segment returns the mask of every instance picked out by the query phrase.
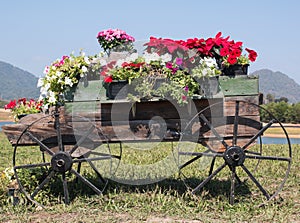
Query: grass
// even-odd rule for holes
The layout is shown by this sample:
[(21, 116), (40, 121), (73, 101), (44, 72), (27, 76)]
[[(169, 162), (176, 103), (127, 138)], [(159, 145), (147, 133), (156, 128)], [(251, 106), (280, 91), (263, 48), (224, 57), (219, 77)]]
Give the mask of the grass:
[[(247, 181), (245, 185), (237, 190), (237, 202), (231, 206), (228, 201), (228, 193), (230, 186), (228, 179), (228, 171), (224, 170), (201, 191), (195, 195), (188, 192), (182, 180), (177, 173), (163, 180), (147, 185), (134, 186), (110, 181), (103, 195), (98, 196), (82, 187), (83, 193), (74, 188), (75, 195), (70, 205), (65, 205), (56, 201), (50, 201), (45, 210), (24, 203), (22, 199), (20, 204), (13, 206), (8, 198), (6, 188), (7, 181), (2, 177), (0, 185), (0, 216), (2, 222), (295, 222), (299, 221), (298, 212), (300, 208), (300, 145), (293, 145), (293, 162), (287, 182), (278, 197), (264, 206), (259, 207), (263, 199), (260, 193), (255, 186)], [(145, 150), (139, 158), (139, 151), (126, 149), (129, 145), (125, 145), (123, 155), (125, 160), (120, 163), (115, 175), (123, 177), (128, 171), (125, 164), (138, 165), (145, 164), (147, 168), (142, 174), (149, 174), (148, 169), (163, 156), (169, 165), (173, 165), (170, 158), (174, 157), (168, 144), (164, 147)], [(260, 164), (256, 173), (262, 183), (269, 185), (276, 184), (280, 180), (279, 171), (283, 164), (276, 162), (265, 164)], [(11, 166), (11, 162), (13, 149), (2, 132), (0, 132), (0, 172)], [(183, 172), (192, 180), (197, 181), (197, 177), (204, 177), (196, 174), (207, 173), (207, 165), (201, 166), (195, 162)], [(34, 160), (39, 156), (38, 150), (32, 148), (24, 149), (19, 155), (25, 164)], [(285, 147), (281, 145), (267, 147), (278, 154), (284, 153)], [(49, 192), (45, 191), (45, 196), (53, 197), (59, 189), (57, 188)], [(248, 164), (248, 160), (244, 163), (254, 168), (256, 162)], [(166, 166), (160, 164), (161, 171), (166, 170)], [(207, 162), (202, 160), (202, 165)], [(200, 167), (201, 171), (195, 170)], [(239, 173), (240, 178), (244, 175)]]

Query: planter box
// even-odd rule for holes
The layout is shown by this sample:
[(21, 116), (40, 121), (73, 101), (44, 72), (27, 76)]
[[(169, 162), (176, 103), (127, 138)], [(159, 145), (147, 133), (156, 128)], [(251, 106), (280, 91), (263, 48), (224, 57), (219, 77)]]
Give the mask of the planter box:
[(248, 74), (248, 70), (249, 64), (243, 65), (237, 64), (233, 64), (235, 65), (231, 65), (228, 67), (224, 67), (222, 71), (223, 75), (231, 76), (240, 75), (246, 75)]
[(258, 77), (254, 76), (240, 75), (241, 76), (236, 76), (232, 77), (228, 76), (220, 76), (219, 79), (220, 88), (224, 96), (239, 96), (254, 95), (258, 95), (259, 93), (259, 88)]
[(110, 83), (108, 85), (106, 89), (106, 95), (108, 99), (125, 99), (127, 97), (128, 93), (128, 81), (124, 80), (121, 80), (117, 81), (113, 81)]

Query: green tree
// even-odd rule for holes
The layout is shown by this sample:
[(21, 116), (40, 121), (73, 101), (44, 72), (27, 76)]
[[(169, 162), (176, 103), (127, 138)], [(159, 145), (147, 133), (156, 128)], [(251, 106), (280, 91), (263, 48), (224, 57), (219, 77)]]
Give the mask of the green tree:
[(274, 102), (275, 98), (274, 95), (273, 95), (269, 93), (269, 94), (266, 95), (266, 103), (269, 103)]

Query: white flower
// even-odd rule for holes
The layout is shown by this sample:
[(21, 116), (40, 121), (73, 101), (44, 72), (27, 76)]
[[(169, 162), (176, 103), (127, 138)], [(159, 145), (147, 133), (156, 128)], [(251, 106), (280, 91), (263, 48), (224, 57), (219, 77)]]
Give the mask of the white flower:
[(55, 93), (51, 91), (47, 92), (49, 93), (49, 103), (52, 104), (56, 103)]
[(43, 73), (46, 75), (49, 73), (50, 67), (48, 66), (47, 65), (44, 69)]
[(58, 76), (59, 78), (62, 74), (62, 72), (58, 71), (56, 73), (57, 78)]
[(209, 58), (205, 57), (203, 60), (203, 62), (205, 62), (208, 67), (216, 67), (217, 65), (216, 60), (213, 58)]
[(44, 78), (39, 78), (38, 81), (37, 86), (38, 88), (43, 86), (44, 85), (43, 80), (44, 82)]
[(137, 57), (139, 56), (138, 53), (132, 53), (130, 56), (125, 59), (127, 63), (128, 62), (134, 61), (139, 58)]
[(73, 85), (72, 79), (68, 78), (70, 77), (65, 77), (65, 84), (70, 86), (71, 88)]
[(148, 65), (151, 61), (156, 61), (160, 59), (160, 57), (157, 53), (153, 53), (149, 54), (150, 53), (145, 52), (143, 56), (145, 60), (145, 61)]
[(90, 61), (88, 57), (84, 57), (84, 59), (85, 63), (89, 65), (90, 63)]
[(82, 68), (81, 68), (84, 73), (86, 73), (88, 70), (86, 66), (82, 66)]
[(107, 64), (106, 60), (102, 59), (100, 59), (99, 62), (101, 66), (105, 66)]
[(160, 57), (163, 63), (164, 62), (165, 63), (171, 61), (172, 59), (172, 58), (171, 54), (166, 53), (166, 54), (160, 56)]

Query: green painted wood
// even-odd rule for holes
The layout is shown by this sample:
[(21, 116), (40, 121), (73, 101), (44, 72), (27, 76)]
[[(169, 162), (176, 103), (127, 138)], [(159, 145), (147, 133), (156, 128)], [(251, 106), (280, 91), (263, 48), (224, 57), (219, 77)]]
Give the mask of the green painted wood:
[(255, 95), (259, 94), (259, 92), (258, 77), (254, 76), (242, 75), (240, 76), (232, 76), (234, 77), (228, 76), (220, 76), (219, 79), (220, 88), (224, 96), (238, 96), (251, 95)]

